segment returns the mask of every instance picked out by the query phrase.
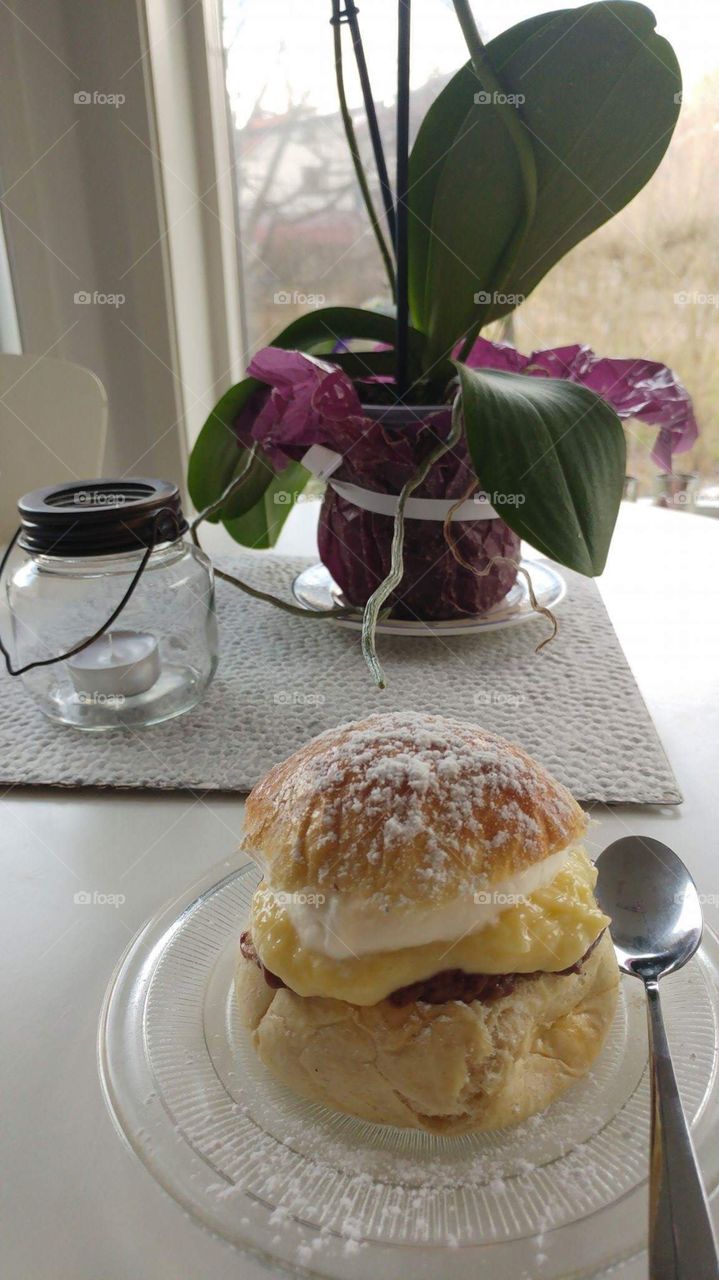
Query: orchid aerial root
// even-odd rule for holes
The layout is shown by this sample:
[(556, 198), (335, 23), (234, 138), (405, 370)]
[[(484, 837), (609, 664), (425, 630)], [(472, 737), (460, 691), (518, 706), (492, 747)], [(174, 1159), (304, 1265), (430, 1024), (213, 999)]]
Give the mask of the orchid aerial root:
[[(305, 618), (326, 618), (350, 615), (356, 611), (347, 607), (324, 610), (310, 610), (281, 599), (250, 585), (239, 578), (213, 565), (216, 577), (234, 586), (253, 598), (272, 605), (287, 613)], [(203, 551), (197, 531), (201, 523), (220, 513), (229, 501), (241, 488), (257, 453), (258, 445), (254, 444), (250, 450), (239, 473), (226, 487), (218, 499), (198, 513), (191, 523), (190, 532), (193, 542), (199, 549)]]
[(404, 512), (407, 500), (415, 490), (423, 483), (434, 464), (455, 446), (463, 432), (458, 396), (453, 408), (451, 429), (445, 441), (440, 441), (419, 466), (403, 487), (399, 495), (394, 521), (390, 566), (389, 572), (364, 606), (362, 629), (362, 653), (379, 690), (386, 687), (384, 674), (376, 652), (376, 627), (380, 611), (390, 595), (400, 585), (404, 572)]
[(559, 629), (559, 623), (553, 612), (547, 607), (538, 603), (529, 571), (521, 564), (510, 557), (496, 555), (492, 557), (484, 568), (480, 569), (463, 556), (451, 531), (451, 526), (453, 514), (463, 502), (468, 499), (477, 487), (477, 482), (474, 478), (472, 483), (448, 512), (444, 522), (443, 531), (445, 540), (455, 560), (478, 577), (485, 577), (496, 564), (503, 563), (513, 566), (526, 580), (531, 610), (547, 618), (552, 626), (552, 632), (536, 646), (535, 653), (539, 653), (543, 648), (555, 639)]

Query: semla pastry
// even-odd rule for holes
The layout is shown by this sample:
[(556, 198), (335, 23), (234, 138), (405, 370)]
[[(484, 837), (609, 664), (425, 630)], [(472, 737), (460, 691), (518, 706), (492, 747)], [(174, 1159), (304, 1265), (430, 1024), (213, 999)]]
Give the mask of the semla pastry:
[(247, 798), (244, 848), (263, 868), (248, 927), (241, 937), (235, 992), (261, 1062), (280, 1080), (301, 1096), (370, 1121), (446, 1134), (501, 1128), (541, 1111), (591, 1068), (614, 1015), (619, 975), (605, 916), (594, 899), (596, 873), (582, 846), (587, 818), (570, 793), (517, 746), (467, 722), (422, 713), (377, 714), (323, 733), (271, 770)]

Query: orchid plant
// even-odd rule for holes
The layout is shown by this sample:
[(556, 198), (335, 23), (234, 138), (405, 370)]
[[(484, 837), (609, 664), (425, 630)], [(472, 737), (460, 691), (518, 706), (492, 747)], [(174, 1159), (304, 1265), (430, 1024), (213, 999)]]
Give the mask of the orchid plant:
[[(620, 418), (634, 416), (660, 428), (654, 458), (669, 470), (673, 453), (690, 448), (697, 434), (689, 396), (670, 371), (645, 359), (602, 359), (581, 345), (525, 355), (480, 335), (489, 324), (512, 313), (560, 258), (629, 202), (652, 176), (669, 144), (681, 101), (681, 77), (673, 49), (656, 31), (653, 13), (635, 0), (608, 0), (531, 17), (483, 45), (467, 0), (452, 0), (470, 56), (429, 108), (410, 151), (408, 141), (410, 0), (399, 0), (397, 167), (394, 193), (390, 187), (354, 5), (333, 0), (333, 29), (340, 105), (353, 161), (396, 305), (395, 315), (339, 306), (315, 310), (285, 327), (216, 406), (199, 436), (190, 461), (189, 485), (194, 504), (246, 545), (272, 546), (291, 503), (275, 504), (278, 490), (295, 497), (309, 478), (300, 460), (312, 442), (352, 447), (382, 447), (388, 437), (360, 427), (363, 405), (451, 407), (445, 422), (397, 481), (399, 498), (389, 570), (365, 604), (365, 653), (380, 683), (373, 638), (376, 617), (402, 578), (403, 505), (410, 493), (440, 473), (443, 455), (459, 456), (477, 486), (497, 496), (506, 527), (553, 559), (588, 576), (600, 573), (604, 566), (624, 484), (626, 445)], [(384, 208), (378, 215), (362, 165), (344, 90), (341, 27), (349, 24), (362, 85)]]

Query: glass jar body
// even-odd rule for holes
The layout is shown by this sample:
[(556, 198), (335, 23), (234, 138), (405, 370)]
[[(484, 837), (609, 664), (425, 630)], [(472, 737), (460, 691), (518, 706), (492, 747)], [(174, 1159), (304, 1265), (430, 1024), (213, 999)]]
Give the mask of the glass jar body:
[[(147, 689), (121, 669), (93, 673), (87, 650), (71, 659), (27, 671), (21, 678), (28, 693), (48, 718), (85, 729), (132, 728), (155, 724), (185, 712), (199, 701), (214, 675), (217, 663), (218, 643), (212, 566), (204, 553), (183, 538), (154, 549), (129, 600), (109, 630), (110, 636), (137, 636), (151, 652), (153, 664)], [(141, 550), (112, 555), (69, 557), (27, 552), (5, 582), (12, 625), (14, 667), (65, 653), (100, 628), (120, 602), (143, 558)]]

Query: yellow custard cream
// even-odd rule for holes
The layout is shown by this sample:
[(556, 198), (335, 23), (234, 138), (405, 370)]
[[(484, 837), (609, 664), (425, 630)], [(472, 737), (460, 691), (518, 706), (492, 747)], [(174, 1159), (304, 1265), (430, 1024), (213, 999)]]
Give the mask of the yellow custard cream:
[[(583, 851), (575, 848), (566, 855), (552, 881), (504, 908), (492, 922), (454, 939), (356, 955), (346, 949), (344, 959), (320, 953), (303, 946), (281, 895), (276, 895), (261, 883), (253, 902), (251, 925), (253, 943), (263, 964), (299, 996), (325, 996), (364, 1006), (376, 1004), (398, 988), (429, 978), (442, 970), (459, 969), (469, 973), (556, 972), (576, 964), (609, 921), (594, 901), (597, 872)], [(369, 912), (366, 924), (368, 935), (373, 935)]]

